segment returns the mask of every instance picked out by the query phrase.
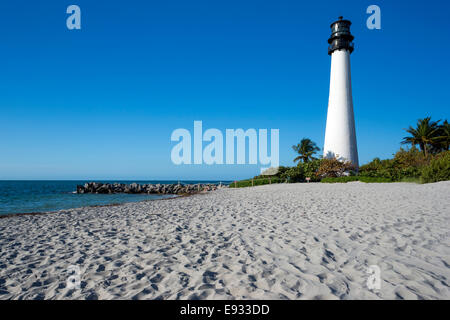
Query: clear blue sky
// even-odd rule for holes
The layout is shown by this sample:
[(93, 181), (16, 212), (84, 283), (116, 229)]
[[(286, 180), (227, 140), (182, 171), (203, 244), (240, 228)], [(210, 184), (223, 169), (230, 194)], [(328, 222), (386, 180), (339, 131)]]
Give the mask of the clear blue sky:
[[(175, 144), (170, 141), (171, 132), (177, 128), (193, 129), (193, 120), (202, 120), (205, 128), (280, 128), (280, 164), (290, 166), (295, 155), (290, 147), (305, 136), (323, 146), (329, 87), (330, 58), (327, 54), (327, 39), (330, 33), (329, 26), (340, 14), (351, 20), (356, 49), (351, 56), (354, 106), (360, 162), (365, 163), (375, 157), (388, 158), (398, 149), (406, 127), (427, 115), (436, 119), (449, 118), (450, 5), (448, 1), (304, 1), (184, 1), (95, 1), (75, 0), (59, 1), (1, 1), (0, 7), (0, 179), (236, 179), (258, 174), (259, 166), (250, 165), (216, 166), (174, 166), (170, 159), (170, 151)], [(82, 12), (82, 30), (71, 31), (66, 28), (66, 7), (71, 4), (79, 5)], [(382, 30), (368, 30), (366, 8), (372, 4), (381, 6)]]

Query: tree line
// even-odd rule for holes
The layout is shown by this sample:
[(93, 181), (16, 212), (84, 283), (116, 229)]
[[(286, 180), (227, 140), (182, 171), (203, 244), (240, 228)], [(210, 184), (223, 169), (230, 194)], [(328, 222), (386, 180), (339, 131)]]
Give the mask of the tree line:
[[(402, 148), (394, 154), (392, 158), (383, 160), (376, 158), (356, 169), (352, 163), (315, 155), (321, 150), (310, 138), (303, 138), (298, 144), (291, 146), (297, 155), (293, 160), (296, 165), (292, 167), (280, 166), (272, 176), (277, 179), (270, 182), (303, 182), (307, 181), (338, 182), (356, 181), (371, 182), (396, 182), (400, 181), (411, 182), (432, 182), (450, 180), (450, 127), (447, 120), (432, 121), (430, 116), (417, 121), (415, 127), (411, 126), (404, 130), (409, 134), (401, 140), (401, 145), (411, 145), (410, 149), (406, 150)], [(267, 173), (256, 177), (252, 179), (261, 179), (268, 178)], [(244, 181), (241, 186), (253, 185)], [(265, 180), (261, 180), (262, 185)]]

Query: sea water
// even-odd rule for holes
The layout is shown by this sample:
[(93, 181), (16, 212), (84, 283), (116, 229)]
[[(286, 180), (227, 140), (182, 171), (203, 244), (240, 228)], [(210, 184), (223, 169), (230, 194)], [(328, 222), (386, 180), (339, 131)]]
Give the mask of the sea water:
[[(103, 205), (161, 199), (173, 197), (175, 195), (135, 194), (76, 194), (76, 185), (82, 185), (89, 181), (0, 181), (0, 215), (19, 213), (25, 213), (44, 212), (98, 205)], [(160, 183), (178, 183), (178, 181), (95, 181), (105, 183), (120, 183), (129, 184), (135, 182), (139, 184), (149, 183), (153, 184)], [(220, 183), (217, 181), (183, 181), (180, 183)]]

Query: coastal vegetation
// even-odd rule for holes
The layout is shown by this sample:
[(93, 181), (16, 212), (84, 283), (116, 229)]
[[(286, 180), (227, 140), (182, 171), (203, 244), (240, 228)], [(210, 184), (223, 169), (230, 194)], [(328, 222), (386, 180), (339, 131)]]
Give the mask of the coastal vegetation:
[(231, 184), (230, 187), (244, 187), (275, 183), (317, 182), (332, 183), (358, 181), (369, 183), (374, 182), (407, 182), (426, 183), (450, 180), (450, 126), (447, 120), (443, 121), (432, 121), (430, 117), (419, 119), (415, 127), (411, 126), (405, 130), (409, 135), (403, 138), (400, 144), (411, 145), (409, 149), (400, 148), (391, 159), (385, 159), (375, 158), (370, 162), (361, 166), (357, 169), (349, 162), (343, 162), (335, 158), (329, 159), (315, 156), (320, 149), (310, 138), (303, 138), (297, 145), (291, 146), (298, 155), (294, 160), (298, 165), (291, 167), (281, 166), (276, 170), (270, 173), (266, 172), (256, 177)]
[(420, 178), (422, 183), (426, 183), (442, 181), (450, 180), (450, 151), (446, 151), (433, 158), (428, 165), (423, 167)]

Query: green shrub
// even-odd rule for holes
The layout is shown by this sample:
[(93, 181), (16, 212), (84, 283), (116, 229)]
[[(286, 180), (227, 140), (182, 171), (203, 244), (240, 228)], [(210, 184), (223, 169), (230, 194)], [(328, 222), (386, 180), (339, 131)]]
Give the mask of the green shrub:
[(323, 160), (324, 159), (314, 159), (314, 160), (304, 163), (299, 164), (302, 166), (304, 173), (304, 177), (306, 178), (310, 177), (310, 181), (320, 181), (320, 179), (317, 175), (317, 173), (320, 167)]
[(301, 166), (295, 166), (297, 167), (292, 167), (285, 171), (282, 176), (284, 179), (291, 183), (300, 182), (304, 181), (305, 180), (305, 176), (303, 167)]
[(401, 149), (395, 154), (393, 159), (381, 160), (377, 157), (371, 162), (359, 168), (359, 176), (382, 178), (392, 181), (402, 181), (406, 179), (417, 179), (420, 177), (422, 168), (428, 164), (432, 156), (425, 156), (416, 148), (412, 148), (408, 150)]
[(420, 150), (415, 147), (410, 148), (412, 149), (406, 150), (402, 148), (395, 154), (393, 159), (395, 162), (396, 166), (403, 169), (413, 167), (422, 167), (428, 165), (430, 160), (430, 156), (425, 156)]
[(279, 178), (281, 178), (284, 173), (289, 169), (289, 167), (281, 166), (279, 166), (278, 169), (278, 171), (276, 175), (275, 176)]
[(450, 180), (450, 151), (446, 151), (438, 155), (432, 160), (431, 160), (429, 165), (422, 168), (420, 179), (421, 183), (427, 183)]

